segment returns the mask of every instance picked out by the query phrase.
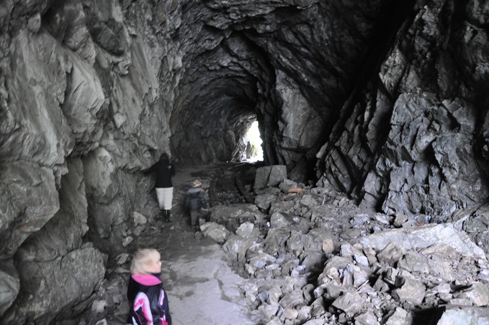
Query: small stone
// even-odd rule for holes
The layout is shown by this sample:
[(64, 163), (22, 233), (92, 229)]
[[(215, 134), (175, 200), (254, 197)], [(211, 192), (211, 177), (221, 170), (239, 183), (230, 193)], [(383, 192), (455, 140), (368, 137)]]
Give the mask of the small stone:
[(92, 312), (97, 313), (102, 313), (104, 312), (107, 305), (107, 302), (104, 300), (94, 300), (92, 304), (92, 309), (91, 307)]
[(475, 305), (480, 307), (487, 306), (489, 303), (489, 290), (486, 285), (483, 284), (479, 282), (475, 282), (477, 283), (473, 283), (471, 287), (456, 297), (465, 298), (466, 298), (472, 301)]
[(122, 246), (125, 247), (129, 245), (133, 240), (133, 238), (129, 236), (127, 238), (126, 236), (123, 240)]
[(297, 310), (289, 308), (285, 308), (283, 312), (283, 314), (286, 319), (290, 319), (293, 320), (297, 319), (298, 315), (299, 314)]
[(341, 296), (335, 300), (332, 304), (332, 306), (345, 312), (349, 316), (353, 316), (359, 312), (364, 309), (364, 300), (357, 292), (353, 291), (347, 291)]
[(393, 314), (388, 318), (387, 322), (385, 322), (385, 325), (409, 325), (411, 324), (409, 315), (404, 309), (397, 307), (399, 308), (396, 308)]
[(330, 238), (326, 238), (322, 240), (322, 251), (326, 254), (331, 254), (334, 250), (334, 244), (332, 239)]
[(392, 291), (392, 296), (401, 302), (406, 302), (406, 301), (414, 303), (416, 305), (420, 305), (425, 297), (425, 287), (422, 282), (417, 280), (408, 278), (404, 278), (404, 283), (401, 288)]

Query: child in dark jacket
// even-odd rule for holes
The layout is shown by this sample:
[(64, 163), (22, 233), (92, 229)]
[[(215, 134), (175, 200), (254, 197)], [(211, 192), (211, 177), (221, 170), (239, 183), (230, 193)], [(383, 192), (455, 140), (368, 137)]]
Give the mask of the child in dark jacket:
[(131, 307), (129, 317), (129, 323), (135, 325), (145, 325), (149, 324), (160, 325), (170, 325), (172, 324), (166, 292), (164, 290), (160, 279), (161, 267), (160, 255), (158, 251), (154, 249), (141, 249), (135, 253), (131, 266), (131, 275), (128, 286), (127, 295), (128, 300)]
[(197, 220), (200, 216), (200, 212), (202, 208), (207, 209), (207, 203), (205, 197), (205, 192), (200, 181), (199, 180), (195, 180), (192, 187), (187, 190), (185, 200), (185, 207), (189, 209), (190, 212), (191, 226), (197, 228)]

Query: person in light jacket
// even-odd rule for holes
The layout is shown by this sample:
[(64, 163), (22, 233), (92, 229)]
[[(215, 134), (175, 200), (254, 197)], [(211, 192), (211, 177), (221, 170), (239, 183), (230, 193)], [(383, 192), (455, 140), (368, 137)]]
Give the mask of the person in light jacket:
[(192, 185), (192, 187), (187, 190), (185, 198), (185, 207), (189, 209), (190, 213), (190, 221), (192, 227), (197, 228), (197, 221), (200, 216), (201, 209), (207, 209), (207, 203), (205, 197), (205, 192), (200, 181), (199, 180), (195, 180)]

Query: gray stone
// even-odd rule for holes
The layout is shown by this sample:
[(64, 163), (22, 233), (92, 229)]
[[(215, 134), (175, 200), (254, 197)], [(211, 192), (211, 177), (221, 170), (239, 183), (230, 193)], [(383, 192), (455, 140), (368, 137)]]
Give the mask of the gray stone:
[(479, 272), (478, 277), (478, 278), (484, 281), (489, 282), (489, 269), (483, 269)]
[(269, 304), (278, 306), (279, 304), (279, 300), (283, 293), (282, 289), (278, 286), (274, 286), (268, 290), (268, 294), (267, 301)]
[(444, 281), (450, 282), (455, 280), (456, 278), (456, 273), (453, 271), (451, 262), (448, 258), (444, 259), (441, 258), (436, 256), (431, 256), (431, 257), (428, 261), (429, 269), (430, 267), (430, 272), (431, 274), (440, 276)]
[[(246, 252), (253, 243), (253, 238), (246, 238), (236, 235), (228, 234), (228, 237), (222, 247), (224, 251), (229, 252), (227, 253), (235, 254), (235, 258), (239, 261), (245, 259)], [(221, 236), (226, 236), (225, 234), (217, 235), (217, 237), (211, 237), (216, 235), (211, 235), (204, 230), (204, 234), (206, 237), (210, 237), (217, 241), (216, 238), (220, 240)]]
[(272, 255), (284, 250), (287, 239), (290, 237), (290, 230), (284, 227), (280, 228), (270, 228), (267, 234), (267, 236), (263, 244), (265, 252)]
[[(312, 307), (311, 312), (311, 316), (315, 318), (318, 318), (325, 314), (325, 303), (323, 297), (319, 297), (309, 306)], [(322, 322), (319, 324), (323, 324)]]
[(298, 314), (297, 319), (300, 321), (304, 321), (308, 319), (310, 319), (311, 314), (311, 310), (312, 310), (311, 306), (303, 306), (298, 310)]
[(352, 257), (353, 255), (352, 249), (352, 245), (348, 243), (344, 244), (343, 243), (340, 247), (340, 255), (343, 257)]
[(265, 317), (265, 318), (270, 320), (271, 319), (278, 313), (279, 307), (280, 306), (274, 305), (270, 305), (266, 303), (264, 303), (258, 307), (258, 309)]
[(396, 215), (394, 219), (393, 225), (396, 227), (402, 227), (403, 224), (408, 220), (408, 216), (403, 214), (399, 214), (401, 215)]
[(147, 218), (143, 215), (142, 214), (135, 211), (133, 213), (133, 219), (135, 224), (138, 225), (143, 225), (147, 223)]
[(405, 254), (406, 250), (400, 245), (393, 243), (389, 243), (382, 251), (377, 254), (377, 258), (380, 262), (384, 262), (391, 266), (395, 266), (395, 265), (402, 257)]
[(446, 294), (450, 292), (451, 290), (450, 284), (446, 283), (442, 283), (432, 288), (431, 291), (433, 291), (435, 293), (442, 294)]
[(256, 205), (252, 204), (236, 204), (231, 206), (214, 206), (209, 209), (209, 221), (217, 223), (223, 225), (230, 231), (235, 232), (242, 223), (249, 222), (253, 223), (257, 219), (261, 219), (261, 214), (258, 209)]
[(82, 243), (82, 237), (87, 233), (88, 229), (87, 221), (88, 219), (86, 194), (83, 181), (83, 166), (80, 158), (75, 158), (67, 161), (68, 173), (62, 176), (61, 181), (61, 185), (64, 190), (59, 193), (60, 208), (41, 230), (29, 237), (17, 251), (17, 259), (25, 261), (36, 261), (40, 262), (52, 260), (60, 256), (65, 255), (70, 251), (81, 247)]
[(349, 264), (352, 263), (352, 259), (347, 257), (334, 256), (327, 261), (323, 269), (323, 271), (318, 278), (318, 283), (324, 283), (329, 281), (329, 279), (340, 279), (340, 271), (346, 269)]
[(473, 302), (471, 299), (467, 298), (452, 298), (449, 303), (449, 305), (456, 306), (464, 306), (471, 307), (473, 306)]
[[(23, 242), (32, 234), (38, 231), (53, 217), (60, 207), (59, 196), (56, 190), (55, 179), (52, 169), (40, 167), (36, 164), (21, 161), (0, 165), (0, 173), (2, 176), (0, 180), (0, 191), (2, 199), (2, 217), (0, 223), (1, 234), (0, 239), (0, 259), (5, 259), (12, 256)], [(9, 227), (9, 225), (17, 225), (14, 227)]]
[(299, 313), (296, 309), (286, 308), (285, 308), (283, 312), (283, 316), (287, 319), (294, 320), (298, 318)]
[(275, 228), (279, 228), (286, 227), (292, 224), (293, 222), (292, 218), (282, 213), (276, 212), (275, 212), (270, 216), (270, 221), (271, 227)]
[(360, 265), (365, 266), (369, 266), (369, 262), (368, 258), (364, 255), (363, 254), (361, 255), (357, 254), (353, 256), (355, 261)]
[(20, 283), (19, 276), (14, 266), (13, 260), (3, 260), (0, 264), (0, 317), (10, 307), (19, 293), (20, 289)]
[(368, 282), (369, 279), (371, 274), (371, 270), (369, 268), (350, 264), (347, 268), (352, 274), (353, 276), (353, 284), (355, 287), (359, 287), (364, 284)]
[(302, 288), (302, 293), (305, 301), (308, 306), (315, 298), (314, 293), (314, 291), (313, 293), (315, 286), (309, 283), (310, 284), (308, 284)]
[(365, 224), (370, 223), (370, 216), (365, 214), (360, 214), (355, 216), (351, 219), (350, 220), (350, 224), (355, 227), (358, 227)]
[(437, 325), (442, 325), (465, 324), (476, 324), (480, 325), (485, 324), (489, 321), (489, 309), (487, 308), (462, 307), (456, 306), (454, 307), (448, 306), (446, 310), (443, 313), (440, 319), (438, 320)]
[(367, 312), (362, 314), (355, 317), (355, 325), (378, 325), (380, 324), (376, 316), (370, 311)]
[(241, 224), (237, 230), (236, 229), (236, 234), (242, 237), (247, 238), (254, 238), (258, 236), (259, 234), (259, 230), (256, 228), (255, 228), (254, 224), (249, 222), (244, 222), (246, 223)]
[(263, 268), (268, 265), (275, 263), (276, 259), (276, 258), (268, 254), (264, 253), (261, 253), (251, 258), (248, 263), (256, 269), (257, 268)]
[(292, 252), (297, 256), (304, 251), (314, 251), (321, 252), (321, 239), (317, 237), (302, 233), (297, 231), (292, 231), (290, 237), (286, 243), (288, 250)]
[(225, 227), (214, 222), (208, 222), (201, 226), (200, 228), (205, 237), (207, 237), (211, 238), (217, 242), (218, 243), (223, 244), (228, 239), (231, 234)]
[(420, 305), (424, 299), (426, 290), (422, 282), (414, 279), (408, 278), (403, 278), (404, 282), (400, 288), (392, 291), (392, 296), (401, 302), (411, 302), (416, 305)]
[(383, 281), (381, 277), (378, 277), (374, 285), (374, 289), (378, 292), (386, 292), (390, 290), (390, 289), (389, 285), (385, 282)]
[(256, 190), (272, 186), (276, 186), (287, 178), (287, 173), (286, 166), (280, 165), (273, 166), (269, 166), (257, 168), (255, 179), (254, 188)]
[(299, 305), (303, 305), (305, 304), (303, 296), (301, 290), (294, 290), (294, 291), (284, 294), (284, 296), (280, 299), (279, 304), (284, 308), (294, 308)]
[(37, 33), (39, 30), (41, 26), (41, 17), (40, 13), (37, 13), (30, 17), (28, 21), (28, 26), (29, 30), (35, 33)]
[[(43, 267), (39, 268), (38, 263), (32, 262), (21, 262), (18, 268), (24, 294), (25, 293), (33, 297), (28, 301), (16, 300), (12, 306), (8, 309), (2, 320), (9, 323), (13, 320), (24, 320), (35, 315), (31, 320), (41, 323), (48, 323), (57, 315), (64, 317), (70, 317), (90, 307), (92, 302), (89, 298), (105, 276), (105, 256), (95, 249), (87, 247), (69, 253), (52, 261), (43, 262)], [(64, 283), (61, 287), (47, 284), (57, 282)]]
[(359, 238), (353, 241), (361, 243), (363, 247), (371, 247), (378, 251), (383, 250), (388, 244), (393, 243), (399, 245), (407, 250), (412, 249), (420, 249), (427, 248), (436, 244), (444, 244), (450, 247), (461, 255), (481, 258), (485, 259), (485, 253), (471, 241), (467, 235), (454, 229), (451, 224), (439, 224), (435, 225), (427, 225), (419, 228), (403, 229), (396, 229)]
[(312, 319), (304, 323), (304, 325), (323, 325), (325, 324), (323, 319)]
[(333, 301), (332, 306), (341, 310), (349, 316), (353, 316), (365, 309), (364, 303), (365, 301), (357, 292), (347, 291), (339, 297)]
[(287, 193), (289, 189), (293, 189), (298, 188), (298, 186), (297, 182), (295, 182), (289, 179), (284, 179), (278, 186), (281, 191), (285, 193)]
[(283, 201), (273, 202), (269, 211), (269, 214), (272, 214), (276, 212), (281, 212), (292, 213), (292, 212), (294, 209), (295, 202), (291, 200), (292, 201)]
[(413, 251), (408, 251), (399, 262), (398, 267), (406, 270), (412, 273), (415, 272), (426, 274), (430, 273), (430, 268), (428, 262), (428, 258), (425, 256), (417, 253)]
[(307, 251), (302, 254), (303, 258), (301, 263), (305, 268), (306, 272), (316, 272), (322, 270), (324, 261), (325, 259), (324, 254), (320, 252), (315, 252)]
[(479, 282), (474, 282), (476, 283), (472, 283), (471, 287), (463, 292), (454, 296), (457, 298), (465, 298), (470, 299), (475, 306), (482, 307), (487, 307), (489, 303), (489, 291), (488, 286), (484, 284)]
[(399, 307), (397, 307), (392, 315), (390, 315), (385, 323), (387, 325), (410, 325), (411, 323), (411, 319), (409, 314), (403, 309)]
[(262, 209), (266, 210), (270, 208), (271, 204), (277, 199), (277, 196), (273, 194), (266, 193), (266, 194), (257, 195), (255, 198), (255, 205)]
[(304, 195), (303, 196), (300, 201), (300, 204), (306, 207), (310, 208), (314, 206), (318, 205), (318, 204), (311, 195), (306, 195), (308, 194)]

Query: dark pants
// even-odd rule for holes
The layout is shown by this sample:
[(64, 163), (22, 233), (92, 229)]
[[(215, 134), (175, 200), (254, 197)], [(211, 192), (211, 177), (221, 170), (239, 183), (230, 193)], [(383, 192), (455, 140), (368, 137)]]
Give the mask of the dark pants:
[(198, 210), (190, 210), (191, 226), (195, 226), (197, 225), (197, 221), (200, 216), (200, 209)]

